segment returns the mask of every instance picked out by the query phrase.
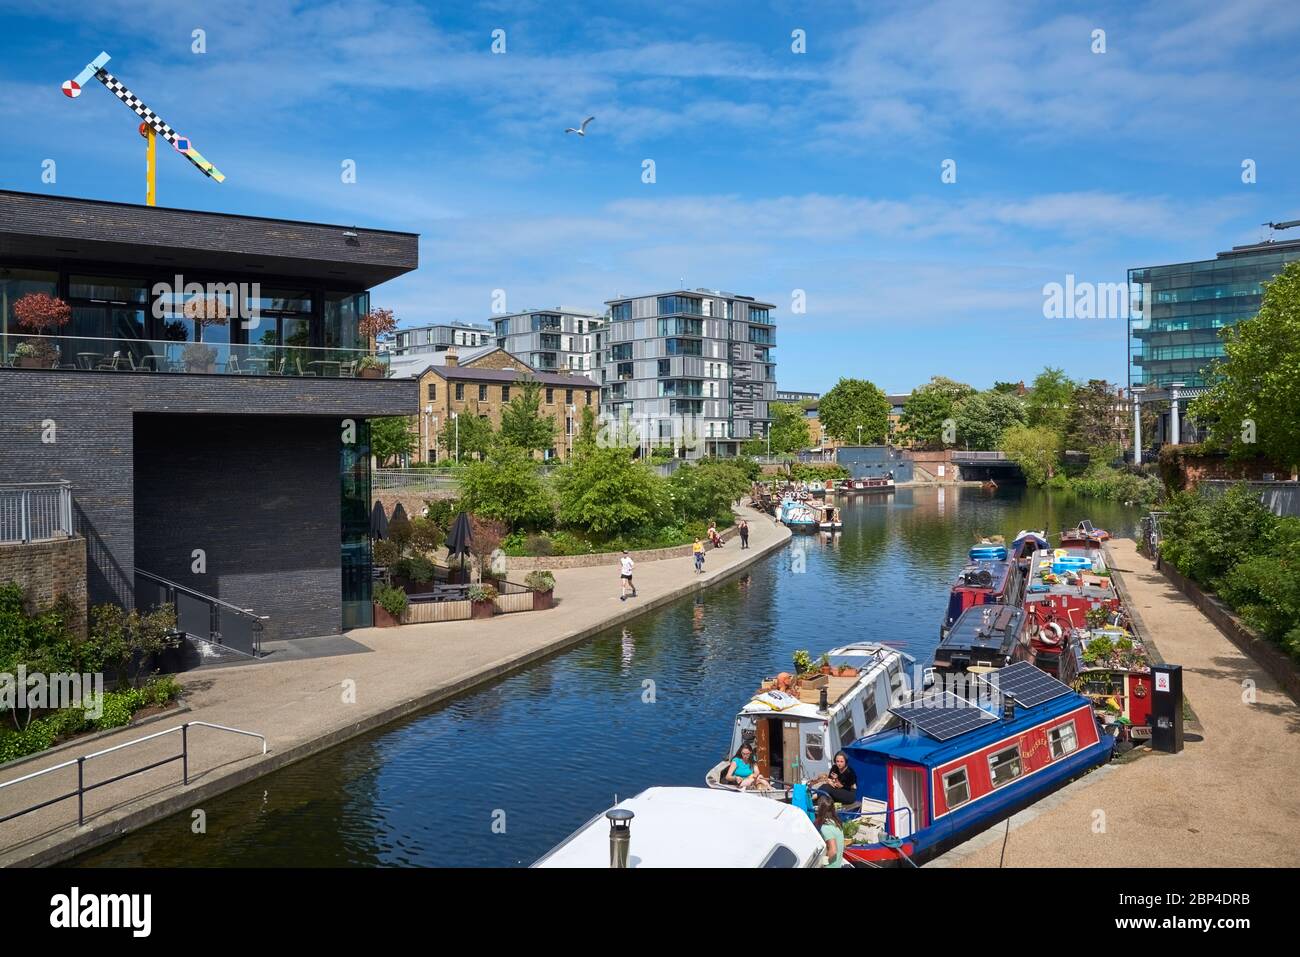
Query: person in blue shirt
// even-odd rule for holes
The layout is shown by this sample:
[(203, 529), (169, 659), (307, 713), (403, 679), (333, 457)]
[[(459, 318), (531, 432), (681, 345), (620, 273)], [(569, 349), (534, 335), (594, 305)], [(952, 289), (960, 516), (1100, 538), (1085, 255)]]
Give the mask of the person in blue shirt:
[(771, 785), (763, 776), (757, 773), (752, 746), (747, 743), (743, 743), (732, 759), (723, 774), (723, 782), (738, 787), (741, 791), (753, 788), (768, 789)]

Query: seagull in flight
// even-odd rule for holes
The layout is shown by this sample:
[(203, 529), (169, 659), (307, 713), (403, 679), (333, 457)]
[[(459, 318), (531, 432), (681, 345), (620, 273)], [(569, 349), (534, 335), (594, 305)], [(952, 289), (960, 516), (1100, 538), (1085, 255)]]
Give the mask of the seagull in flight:
[(575, 129), (571, 127), (566, 129), (564, 133), (574, 133), (580, 136), (585, 136), (586, 128), (591, 121), (596, 117), (590, 116), (582, 121), (580, 128)]

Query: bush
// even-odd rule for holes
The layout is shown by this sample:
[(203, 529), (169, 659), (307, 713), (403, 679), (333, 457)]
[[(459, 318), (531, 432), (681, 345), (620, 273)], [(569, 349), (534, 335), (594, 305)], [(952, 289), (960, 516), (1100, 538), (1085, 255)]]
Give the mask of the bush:
[(392, 571), (396, 571), (396, 567), (400, 560), (400, 548), (396, 543), (388, 539), (380, 539), (374, 542), (373, 551), (373, 558), (375, 563), (388, 568)]
[(103, 711), (100, 717), (93, 722), (94, 729), (103, 730), (124, 726), (130, 723), (131, 718), (137, 707), (137, 701), (131, 692), (110, 692), (105, 694), (103, 704)]
[(405, 591), (398, 587), (382, 587), (375, 593), (374, 601), (394, 618), (400, 621), (408, 606), (409, 602)]
[(799, 482), (823, 482), (827, 480), (837, 481), (849, 478), (850, 474), (849, 470), (843, 466), (832, 463), (793, 463), (790, 468), (790, 479)]
[(407, 576), (413, 583), (424, 584), (434, 579), (435, 569), (434, 563), (426, 557), (417, 555), (404, 560), (407, 564)]
[(553, 591), (555, 584), (555, 579), (553, 574), (547, 570), (535, 570), (528, 573), (525, 579), (525, 585), (530, 589), (537, 592), (548, 592)]
[(544, 533), (527, 536), (524, 547), (525, 547), (526, 554), (534, 556), (547, 556), (552, 554), (552, 543), (550, 537)]
[(484, 583), (471, 586), (468, 591), (468, 597), (473, 602), (483, 602), (495, 600), (498, 596), (498, 592), (496, 588), (489, 584)]

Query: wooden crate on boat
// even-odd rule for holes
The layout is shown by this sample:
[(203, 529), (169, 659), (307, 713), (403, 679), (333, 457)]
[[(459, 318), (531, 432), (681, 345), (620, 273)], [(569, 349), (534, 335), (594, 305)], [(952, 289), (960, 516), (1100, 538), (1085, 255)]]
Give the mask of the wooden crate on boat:
[(857, 676), (849, 677), (843, 677), (820, 675), (816, 684), (806, 681), (801, 684), (798, 696), (802, 703), (816, 705), (820, 703), (820, 691), (823, 680), (828, 691), (828, 703), (833, 704), (851, 688), (858, 680)]

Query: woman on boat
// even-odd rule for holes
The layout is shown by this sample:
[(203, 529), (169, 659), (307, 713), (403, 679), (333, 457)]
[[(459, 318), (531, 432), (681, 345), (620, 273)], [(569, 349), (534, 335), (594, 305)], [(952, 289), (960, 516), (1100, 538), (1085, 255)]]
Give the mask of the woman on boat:
[(826, 867), (838, 868), (842, 866), (845, 844), (845, 839), (842, 826), (835, 811), (833, 801), (824, 794), (819, 794), (816, 801), (816, 818), (815, 823), (826, 843)]
[(848, 766), (846, 754), (841, 750), (835, 756), (829, 772), (819, 776), (809, 783), (817, 793), (824, 795), (833, 801), (845, 805), (856, 803), (856, 773)]
[(733, 757), (729, 765), (723, 774), (723, 782), (736, 786), (742, 791), (755, 787), (762, 789), (767, 789), (771, 787), (770, 783), (761, 775), (757, 773), (753, 760), (753, 750), (750, 744), (744, 743)]

